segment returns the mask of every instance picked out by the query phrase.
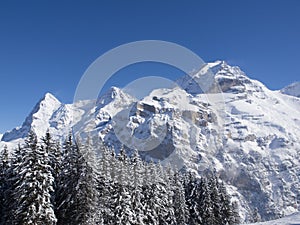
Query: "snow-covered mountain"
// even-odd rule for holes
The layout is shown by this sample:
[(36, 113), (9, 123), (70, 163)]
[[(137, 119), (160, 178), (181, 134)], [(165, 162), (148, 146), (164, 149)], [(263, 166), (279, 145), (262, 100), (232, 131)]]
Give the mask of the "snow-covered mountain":
[(21, 127), (13, 129), (11, 132), (6, 132), (3, 136), (1, 140), (7, 142), (9, 142), (13, 140), (23, 138), (27, 136), (28, 132), (32, 129), (34, 129), (39, 136), (44, 135), (46, 131), (50, 126), (50, 120), (53, 114), (60, 108), (61, 104), (54, 96), (49, 93), (47, 93), (36, 105), (31, 112)]
[(281, 93), (297, 97), (300, 97), (300, 82), (294, 82), (296, 83), (291, 83), (293, 84), (289, 85), (281, 90)]
[[(118, 149), (124, 143), (130, 148), (137, 148), (145, 159), (161, 160), (165, 163), (175, 160), (177, 167), (203, 173), (209, 170), (215, 170), (227, 185), (228, 189), (239, 203), (243, 220), (249, 221), (256, 208), (264, 220), (271, 219), (297, 212), (300, 206), (300, 98), (296, 97), (298, 88), (294, 88), (293, 91), (271, 91), (258, 81), (250, 79), (239, 67), (231, 66), (223, 61), (209, 63), (191, 77), (186, 76), (178, 80), (179, 87), (168, 89), (157, 89), (141, 100), (136, 99), (118, 88), (114, 87), (96, 101), (92, 100), (81, 101), (74, 104), (61, 104), (52, 94), (47, 94), (35, 107), (25, 121), (22, 126), (4, 134), (0, 143), (0, 147), (7, 143), (10, 147), (22, 141), (30, 129), (34, 129), (40, 138), (49, 129), (57, 138), (61, 138), (73, 128), (73, 132), (79, 134), (89, 133)], [(159, 141), (148, 141), (149, 137), (153, 137)], [(198, 83), (207, 84), (199, 87)], [(292, 93), (296, 96), (286, 95)]]

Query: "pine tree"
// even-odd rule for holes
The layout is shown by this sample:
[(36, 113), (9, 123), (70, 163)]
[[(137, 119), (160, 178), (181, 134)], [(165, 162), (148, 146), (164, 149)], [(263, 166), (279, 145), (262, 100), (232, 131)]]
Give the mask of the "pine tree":
[(62, 225), (66, 224), (69, 225), (76, 224), (75, 219), (73, 216), (76, 209), (74, 206), (74, 196), (76, 193), (76, 187), (78, 179), (78, 171), (77, 164), (78, 156), (76, 153), (76, 149), (73, 143), (71, 134), (70, 133), (63, 146), (62, 161), (62, 165), (58, 180), (58, 184), (56, 196), (56, 201), (57, 207), (55, 209), (58, 221), (57, 222), (58, 225)]
[(227, 193), (224, 183), (220, 183), (219, 186), (220, 199), (222, 204), (221, 207), (221, 214), (223, 218), (224, 224), (228, 223), (229, 224), (235, 224), (235, 220), (234, 218), (233, 211), (229, 195)]
[(201, 196), (199, 195), (202, 194), (198, 191), (200, 191), (198, 181), (194, 175), (190, 172), (186, 174), (184, 183), (185, 191), (186, 205), (187, 203), (188, 212), (189, 216), (188, 223), (192, 225), (201, 224), (202, 220), (201, 213), (201, 209), (200, 200)]
[(174, 216), (175, 214), (176, 223), (174, 224), (186, 224), (188, 221), (189, 216), (188, 213), (188, 208), (186, 204), (185, 195), (185, 190), (183, 184), (183, 182), (178, 172), (176, 172), (173, 177), (172, 184), (173, 182), (173, 194), (174, 192), (173, 198)]
[(212, 204), (212, 211), (214, 218), (213, 216), (214, 221), (213, 224), (218, 225), (225, 224), (224, 221), (224, 219), (222, 213), (222, 204), (220, 196), (220, 192), (218, 183), (218, 179), (216, 175), (214, 174), (212, 174), (209, 178), (208, 184), (210, 191), (211, 189), (210, 197)]
[(173, 200), (174, 194), (173, 177), (174, 173), (170, 165), (169, 165), (164, 168), (159, 163), (158, 165), (159, 173), (159, 177), (163, 177), (163, 180), (160, 180), (160, 184), (162, 187), (162, 201), (163, 199), (162, 205), (162, 209), (161, 211), (163, 219), (162, 218), (161, 223), (166, 224), (176, 224), (176, 220), (174, 207), (175, 207)]
[(61, 151), (59, 143), (54, 141), (49, 131), (47, 131), (45, 137), (42, 138), (42, 146), (45, 150), (48, 155), (49, 158), (49, 162), (51, 167), (51, 171), (54, 178), (54, 187), (57, 187), (58, 185), (58, 178), (60, 173), (61, 167)]
[(45, 135), (46, 136), (42, 138), (42, 147), (48, 155), (49, 160), (49, 164), (51, 168), (51, 172), (54, 180), (53, 183), (53, 187), (54, 191), (51, 198), (52, 204), (54, 205), (54, 209), (58, 208), (57, 201), (56, 203), (57, 198), (56, 194), (58, 193), (59, 183), (59, 178), (61, 167), (61, 149), (59, 143), (54, 141), (48, 130)]
[(151, 162), (147, 165), (145, 165), (144, 173), (143, 178), (144, 176), (143, 183), (143, 196), (142, 203), (144, 206), (144, 224), (159, 225), (158, 214), (160, 206), (159, 201), (160, 201), (158, 193), (157, 183), (156, 179), (157, 179), (155, 164)]
[(109, 203), (111, 199), (112, 186), (111, 183), (112, 182), (111, 177), (111, 171), (110, 169), (114, 167), (114, 162), (115, 158), (112, 155), (109, 149), (102, 144), (101, 145), (103, 146), (99, 146), (101, 154), (98, 163), (99, 172), (98, 187), (97, 187), (99, 195), (98, 197), (97, 210), (97, 220), (99, 224), (103, 223), (104, 224), (110, 224), (113, 217), (113, 213), (110, 210)]
[(99, 184), (105, 186), (100, 189), (104, 190), (99, 194), (101, 194), (99, 198), (99, 207), (101, 211), (101, 214), (103, 221), (104, 224), (114, 224), (115, 222), (115, 210), (114, 206), (115, 202), (115, 198), (113, 197), (116, 193), (116, 188), (118, 187), (117, 182), (117, 177), (118, 164), (119, 160), (116, 159), (115, 151), (112, 149), (105, 149), (103, 154), (102, 156), (101, 163), (103, 170), (99, 172), (101, 173), (103, 178), (103, 182)]
[(95, 222), (95, 213), (94, 211), (96, 207), (98, 195), (97, 194), (97, 173), (95, 170), (95, 165), (94, 156), (89, 142), (84, 147), (78, 140), (76, 145), (73, 144), (71, 136), (69, 136), (64, 146), (63, 167), (60, 180), (59, 195), (57, 212), (58, 216), (58, 224), (90, 224)]
[(114, 217), (115, 219), (114, 224), (123, 224), (125, 225), (130, 224), (133, 220), (133, 214), (131, 206), (131, 197), (129, 185), (129, 177), (127, 173), (128, 161), (124, 147), (123, 149), (122, 147), (118, 156), (117, 165), (117, 171), (116, 182), (114, 182), (114, 192), (112, 195), (112, 206), (114, 210)]
[(4, 146), (4, 148), (0, 156), (0, 219), (1, 217), (0, 224), (5, 215), (6, 211), (5, 197), (9, 188), (8, 175), (9, 173), (10, 163), (7, 146)]
[(209, 185), (207, 179), (202, 177), (200, 183), (200, 192), (199, 205), (201, 206), (200, 211), (201, 222), (198, 224), (205, 225), (209, 224), (212, 225), (216, 225), (215, 220), (213, 209), (213, 203), (211, 199), (211, 190)]
[(8, 170), (6, 176), (6, 180), (8, 184), (8, 188), (4, 194), (4, 204), (5, 206), (3, 218), (2, 217), (3, 224), (12, 224), (12, 220), (14, 217), (14, 212), (16, 205), (13, 196), (15, 192), (16, 187), (19, 183), (18, 176), (20, 172), (20, 165), (24, 156), (24, 148), (23, 150), (19, 144), (18, 146), (13, 152), (11, 158), (10, 168)]
[(88, 136), (86, 143), (83, 145), (80, 144), (80, 141), (77, 141), (77, 145), (78, 157), (78, 167), (79, 177), (76, 188), (77, 192), (76, 199), (77, 203), (76, 205), (79, 211), (76, 215), (77, 224), (94, 224), (96, 220), (96, 212), (95, 210), (97, 205), (98, 197), (97, 186), (98, 182), (98, 170), (97, 166), (95, 153), (92, 148), (91, 140)]
[(39, 224), (52, 225), (56, 224), (56, 219), (51, 201), (51, 194), (53, 191), (53, 180), (46, 152), (38, 146), (37, 138), (34, 132), (31, 130), (25, 142), (26, 143), (22, 155), (23, 157), (21, 162), (14, 167), (16, 176), (15, 182), (13, 185), (14, 189), (12, 195), (14, 201), (14, 205), (12, 208), (11, 206), (13, 218), (10, 218), (9, 224), (32, 224), (37, 225)]
[(143, 225), (144, 216), (143, 212), (144, 210), (144, 206), (142, 203), (143, 196), (142, 189), (143, 183), (142, 174), (144, 165), (142, 163), (137, 150), (135, 150), (131, 159), (129, 169), (131, 172), (132, 176), (131, 182), (129, 186), (132, 187), (131, 192), (131, 207), (133, 211), (133, 219), (132, 224), (137, 225)]

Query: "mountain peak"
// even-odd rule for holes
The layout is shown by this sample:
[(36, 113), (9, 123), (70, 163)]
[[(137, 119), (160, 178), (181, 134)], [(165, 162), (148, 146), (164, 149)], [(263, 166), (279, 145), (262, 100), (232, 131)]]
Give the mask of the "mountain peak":
[(52, 94), (48, 92), (39, 100), (38, 104), (41, 103), (57, 104), (61, 104), (61, 102)]
[(51, 99), (56, 99), (56, 97), (52, 94), (49, 92), (48, 92), (44, 95), (44, 99), (48, 99), (46, 98)]
[(117, 95), (121, 93), (122, 91), (120, 88), (113, 86), (112, 87), (111, 86), (107, 92), (108, 93), (110, 93), (111, 94), (113, 98)]
[(117, 99), (123, 100), (126, 99), (132, 99), (133, 97), (129, 95), (129, 94), (125, 92), (121, 89), (117, 87), (113, 86), (112, 86), (102, 95), (101, 95), (97, 101), (97, 103), (98, 107), (102, 107)]
[(217, 60), (214, 62), (207, 63), (207, 64), (210, 68), (218, 66), (222, 67), (227, 66), (229, 65), (225, 62), (227, 61), (221, 60)]
[[(217, 61), (205, 64), (202, 68), (191, 77), (189, 76), (185, 76), (179, 79), (177, 83), (185, 90), (189, 93), (193, 95), (205, 92), (209, 90), (214, 90), (214, 83), (217, 82), (223, 92), (231, 91), (236, 92), (236, 91), (240, 92), (246, 88), (240, 88), (241, 86), (245, 86), (246, 83), (250, 83), (250, 80), (241, 69), (237, 66), (231, 66), (226, 62), (222, 60), (217, 60)], [(208, 89), (202, 90), (199, 86), (199, 84), (205, 84), (210, 84), (210, 86), (204, 86)], [(238, 86), (240, 90), (238, 90), (232, 86)]]
[(118, 96), (122, 94), (122, 90), (120, 88), (113, 86), (109, 88), (104, 94), (99, 97), (99, 101), (101, 102), (103, 100), (108, 100), (110, 101), (114, 99)]
[(41, 137), (45, 134), (49, 126), (48, 125), (45, 121), (49, 121), (54, 112), (63, 104), (58, 100), (50, 93), (46, 93), (43, 98), (40, 99), (33, 109), (20, 128), (16, 128), (11, 131), (7, 132), (3, 135), (1, 140), (7, 142), (21, 138), (22, 138), (26, 137), (28, 133), (31, 129), (35, 130), (38, 136)]

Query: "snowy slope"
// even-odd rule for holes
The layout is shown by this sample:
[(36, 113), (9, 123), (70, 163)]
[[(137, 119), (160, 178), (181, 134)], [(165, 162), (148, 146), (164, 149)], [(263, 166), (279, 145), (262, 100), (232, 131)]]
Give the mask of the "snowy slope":
[[(27, 118), (22, 126), (4, 134), (0, 143), (0, 147), (7, 143), (10, 148), (21, 142), (30, 129), (34, 129), (41, 138), (48, 128), (57, 138), (62, 139), (73, 127), (73, 132), (80, 135), (91, 134), (118, 149), (124, 143), (130, 148), (144, 150), (139, 153), (147, 160), (162, 160), (166, 164), (170, 158), (176, 160), (176, 167), (192, 170), (200, 174), (210, 170), (215, 170), (226, 184), (228, 189), (239, 203), (242, 219), (249, 222), (256, 207), (261, 217), (266, 220), (293, 213), (299, 211), (300, 197), (300, 99), (286, 94), (282, 91), (271, 91), (258, 81), (250, 79), (239, 67), (231, 66), (222, 60), (206, 65), (191, 78), (187, 75), (178, 80), (179, 88), (153, 90), (149, 95), (139, 101), (118, 88), (113, 87), (98, 100), (81, 101), (75, 104), (61, 104), (52, 94), (47, 94), (36, 106)], [(159, 142), (149, 151), (145, 148), (149, 147), (148, 137), (155, 137)], [(199, 87), (198, 82), (203, 82), (210, 85)]]
[(289, 85), (281, 90), (281, 93), (293, 96), (300, 98), (300, 82), (296, 82), (294, 83), (290, 85)]
[(300, 213), (296, 213), (279, 219), (278, 220), (274, 220), (266, 222), (261, 222), (250, 224), (248, 225), (299, 225), (300, 223)]

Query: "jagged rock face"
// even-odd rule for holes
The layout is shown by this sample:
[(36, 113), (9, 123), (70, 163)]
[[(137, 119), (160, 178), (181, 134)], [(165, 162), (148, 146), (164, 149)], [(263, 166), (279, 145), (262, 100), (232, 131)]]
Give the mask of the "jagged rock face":
[[(239, 202), (242, 218), (248, 221), (254, 209), (258, 208), (262, 219), (269, 219), (299, 210), (300, 198), (300, 99), (277, 91), (270, 91), (260, 82), (250, 79), (237, 67), (232, 67), (223, 62), (219, 61), (207, 65), (194, 75), (192, 82), (190, 77), (184, 77), (178, 81), (180, 88), (154, 90), (150, 95), (141, 100), (137, 100), (116, 87), (112, 88), (97, 101), (84, 101), (68, 105), (62, 104), (52, 98), (46, 97), (47, 101), (41, 101), (26, 120), (20, 129), (16, 129), (3, 135), (1, 144), (22, 139), (27, 133), (29, 129), (35, 129), (41, 137), (48, 128), (55, 135), (60, 138), (72, 127), (77, 134), (90, 133), (109, 144), (119, 149), (128, 134), (140, 140), (147, 140), (150, 136), (161, 138), (159, 144), (150, 150), (140, 152), (145, 160), (163, 160), (166, 164), (171, 155), (181, 160), (177, 167), (195, 171), (200, 174), (210, 170), (216, 170), (222, 180), (226, 182), (228, 189)], [(211, 87), (203, 91), (196, 82), (211, 79), (205, 75), (210, 71), (219, 87), (218, 91), (210, 92)], [(221, 116), (215, 105), (224, 104), (224, 111)], [(217, 94), (223, 102), (209, 102)], [(143, 149), (142, 142), (135, 148)], [(158, 130), (164, 131), (160, 136)], [(160, 125), (165, 124), (165, 130)], [(40, 125), (43, 120), (43, 126)]]

